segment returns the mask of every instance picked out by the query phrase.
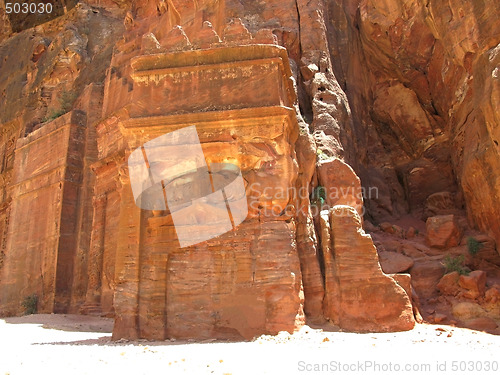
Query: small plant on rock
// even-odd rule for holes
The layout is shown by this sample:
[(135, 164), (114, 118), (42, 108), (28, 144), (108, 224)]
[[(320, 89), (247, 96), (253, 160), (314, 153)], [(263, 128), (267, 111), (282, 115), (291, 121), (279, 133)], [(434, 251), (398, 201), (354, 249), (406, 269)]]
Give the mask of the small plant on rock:
[(60, 110), (51, 110), (47, 117), (42, 121), (45, 122), (51, 121), (61, 116), (66, 113), (66, 111), (62, 109), (58, 109)]
[(37, 313), (38, 297), (35, 293), (31, 295), (26, 297), (22, 303), (23, 308), (24, 306), (25, 311), (25, 315), (35, 314)]
[(472, 255), (476, 255), (481, 249), (484, 245), (473, 237), (468, 237), (467, 240), (467, 244), (468, 252)]
[(465, 257), (462, 255), (456, 257), (452, 257), (448, 255), (447, 255), (444, 260), (443, 266), (444, 264), (446, 271), (446, 273), (450, 273), (455, 271), (459, 273), (461, 275), (468, 275), (470, 271), (464, 266)]
[(316, 152), (318, 160), (326, 160), (330, 159), (330, 158), (327, 153), (326, 153), (321, 149), (318, 148)]
[(326, 188), (320, 185), (316, 187), (313, 190), (311, 198), (311, 202), (316, 205), (320, 207), (322, 207), (326, 200)]
[(71, 110), (75, 101), (78, 95), (74, 92), (63, 91), (59, 97), (59, 101), (60, 107), (57, 109), (52, 109), (42, 121), (43, 122), (51, 121), (63, 115)]

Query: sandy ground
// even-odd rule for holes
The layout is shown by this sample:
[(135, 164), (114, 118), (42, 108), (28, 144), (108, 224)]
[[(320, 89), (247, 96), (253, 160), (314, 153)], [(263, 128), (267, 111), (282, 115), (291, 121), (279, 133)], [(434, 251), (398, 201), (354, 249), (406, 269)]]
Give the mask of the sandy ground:
[(226, 342), (211, 340), (199, 342), (174, 341), (154, 342), (145, 341), (127, 342), (112, 342), (110, 338), (113, 320), (103, 318), (69, 315), (33, 315), (0, 320), (0, 374), (201, 374), (406, 374), (412, 373), (433, 374), (500, 374), (500, 337), (481, 332), (447, 326), (431, 325), (418, 325), (414, 330), (407, 332), (379, 334), (358, 334), (314, 329), (307, 326), (292, 335), (283, 332), (276, 336), (262, 336), (251, 342)]

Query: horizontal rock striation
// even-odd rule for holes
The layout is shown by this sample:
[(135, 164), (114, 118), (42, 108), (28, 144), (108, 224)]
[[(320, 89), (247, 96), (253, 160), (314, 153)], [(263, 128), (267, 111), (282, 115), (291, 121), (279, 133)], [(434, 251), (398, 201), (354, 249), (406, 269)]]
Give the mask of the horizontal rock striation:
[[(116, 319), (113, 338), (250, 338), (260, 334), (296, 330), (307, 320), (321, 324), (328, 320), (344, 329), (360, 332), (412, 329), (416, 317), (444, 321), (446, 313), (427, 306), (440, 290), (466, 289), (477, 295), (472, 278), (444, 279), (444, 259), (449, 254), (467, 254), (467, 246), (477, 247), (464, 258), (473, 275), (482, 275), (480, 293), (495, 310), (497, 288), (500, 197), (498, 131), (499, 8), (494, 0), (478, 2), (339, 0), (271, 0), (264, 2), (217, 0), (86, 1), (67, 2), (54, 19), (22, 32), (18, 25), (32, 23), (33, 17), (21, 17), (15, 26), (0, 5), (0, 315), (21, 315), (24, 302), (36, 294), (38, 311), (107, 315)], [(196, 129), (196, 137), (165, 146), (154, 143), (187, 128)], [(151, 181), (169, 174), (177, 179), (157, 186)], [(196, 148), (196, 168), (186, 162), (188, 151)], [(494, 326), (492, 322), (472, 321), (470, 326)], [(208, 173), (205, 186), (195, 179)], [(231, 178), (238, 181), (230, 188), (223, 187)], [(178, 188), (170, 197), (166, 184)], [(461, 314), (470, 320), (486, 318)]]

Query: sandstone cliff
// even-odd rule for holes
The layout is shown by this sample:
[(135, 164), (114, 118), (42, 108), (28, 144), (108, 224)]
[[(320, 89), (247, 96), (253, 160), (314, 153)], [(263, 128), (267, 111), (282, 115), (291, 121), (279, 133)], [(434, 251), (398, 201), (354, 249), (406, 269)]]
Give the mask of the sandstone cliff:
[[(476, 319), (488, 319), (488, 330), (497, 330), (500, 274), (498, 248), (500, 241), (500, 119), (498, 115), (500, 63), (500, 6), (494, 1), (269, 0), (262, 2), (240, 0), (98, 1), (67, 2), (52, 20), (7, 16), (0, 1), (0, 122), (1, 126), (0, 285), (0, 313), (21, 314), (23, 298), (36, 293), (39, 311), (114, 315), (114, 338), (239, 337), (297, 329), (307, 318), (320, 324), (328, 320), (344, 329), (359, 331), (412, 329), (415, 319), (477, 325)], [(242, 170), (249, 210), (246, 220), (234, 230), (203, 243), (185, 248), (180, 247), (169, 211), (139, 209), (133, 197), (127, 160), (135, 148), (165, 133), (195, 124), (207, 163), (232, 163)], [(448, 289), (438, 288), (447, 258), (462, 255), (464, 271), (485, 272), (484, 281), (479, 277), (454, 282)], [(473, 303), (477, 315), (462, 312)], [(479, 243), (476, 253), (470, 251), (472, 243)], [(216, 216), (215, 211), (206, 209), (203, 214)]]

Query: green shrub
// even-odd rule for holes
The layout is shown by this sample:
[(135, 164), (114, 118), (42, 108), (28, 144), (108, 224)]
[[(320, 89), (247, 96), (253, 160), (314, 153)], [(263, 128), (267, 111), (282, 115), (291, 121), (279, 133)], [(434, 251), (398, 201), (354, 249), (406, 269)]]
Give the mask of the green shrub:
[(49, 114), (47, 115), (43, 121), (44, 122), (52, 121), (53, 120), (61, 116), (66, 113), (66, 111), (62, 109), (58, 109), (60, 110), (51, 110)]
[(24, 306), (25, 311), (25, 315), (35, 314), (37, 313), (38, 297), (35, 293), (31, 295), (26, 297), (22, 303), (23, 308)]
[(330, 159), (330, 155), (329, 157), (322, 149), (317, 148), (316, 155), (317, 153), (317, 158), (321, 160), (326, 160)]
[(470, 254), (473, 255), (477, 254), (479, 251), (484, 245), (473, 237), (468, 237), (467, 240), (467, 247)]
[(43, 122), (51, 121), (63, 115), (71, 110), (75, 101), (77, 98), (77, 94), (73, 92), (63, 91), (60, 96), (59, 99), (60, 108), (55, 110), (51, 110), (47, 115), (42, 121)]
[(322, 207), (326, 200), (326, 191), (325, 187), (319, 185), (313, 189), (311, 200), (312, 203)]
[(459, 273), (461, 275), (468, 275), (470, 271), (464, 266), (465, 257), (462, 255), (453, 258), (448, 255), (447, 255), (444, 260), (443, 266), (444, 265), (446, 269), (446, 273), (450, 273), (455, 271)]

